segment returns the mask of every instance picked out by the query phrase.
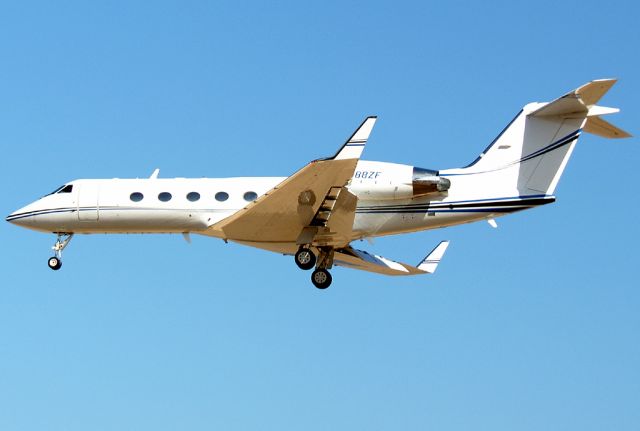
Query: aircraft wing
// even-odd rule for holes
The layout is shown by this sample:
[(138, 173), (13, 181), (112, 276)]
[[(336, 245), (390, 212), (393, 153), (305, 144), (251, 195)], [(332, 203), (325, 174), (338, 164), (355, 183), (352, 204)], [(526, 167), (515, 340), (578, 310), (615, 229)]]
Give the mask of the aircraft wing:
[(235, 214), (209, 227), (205, 233), (234, 241), (257, 242), (291, 242), (322, 245), (345, 246), (350, 240), (357, 198), (344, 187), (354, 174), (355, 168), (377, 118), (368, 117), (333, 157), (313, 161)]
[(381, 256), (373, 255), (365, 251), (355, 249), (350, 246), (342, 249), (335, 250), (334, 264), (340, 266), (388, 275), (412, 275), (428, 273), (434, 273), (449, 244), (449, 241), (442, 241), (416, 266), (402, 263), (387, 259)]

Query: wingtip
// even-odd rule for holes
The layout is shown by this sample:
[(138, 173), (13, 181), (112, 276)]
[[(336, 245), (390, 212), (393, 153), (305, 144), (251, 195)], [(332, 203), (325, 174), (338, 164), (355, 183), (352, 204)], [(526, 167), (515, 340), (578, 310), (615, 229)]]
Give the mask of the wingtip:
[(366, 118), (350, 137), (332, 159), (338, 160), (339, 159), (359, 159), (363, 151), (368, 139), (377, 119), (377, 116), (371, 116)]
[(443, 240), (427, 255), (417, 267), (420, 270), (429, 273), (434, 273), (436, 270), (448, 247), (451, 241), (447, 240)]
[(608, 92), (617, 81), (617, 78), (607, 78), (605, 79), (599, 79), (588, 82), (572, 92), (579, 97), (586, 106), (594, 105)]
[(605, 78), (595, 79), (591, 82), (610, 82), (615, 83), (619, 80), (618, 79), (617, 77), (613, 77), (611, 78)]

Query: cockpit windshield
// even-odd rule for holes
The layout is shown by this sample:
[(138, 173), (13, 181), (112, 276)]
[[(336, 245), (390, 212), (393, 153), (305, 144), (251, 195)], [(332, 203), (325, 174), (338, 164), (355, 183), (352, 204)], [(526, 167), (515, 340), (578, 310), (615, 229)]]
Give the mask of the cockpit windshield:
[(60, 193), (71, 193), (73, 188), (73, 185), (69, 184), (67, 185), (63, 185), (56, 189), (52, 192), (46, 196)]

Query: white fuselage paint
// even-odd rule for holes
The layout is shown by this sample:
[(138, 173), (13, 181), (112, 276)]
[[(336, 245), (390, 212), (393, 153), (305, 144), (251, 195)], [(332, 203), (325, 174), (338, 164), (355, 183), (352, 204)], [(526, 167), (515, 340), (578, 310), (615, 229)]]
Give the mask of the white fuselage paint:
[[(66, 184), (74, 186), (71, 192), (48, 195), (11, 214), (12, 222), (37, 231), (73, 233), (183, 233), (188, 232), (213, 235), (207, 228), (240, 210), (249, 203), (244, 197), (246, 192), (253, 192), (260, 196), (277, 186), (286, 177), (239, 177), (216, 179), (212, 178), (190, 179), (185, 178), (113, 179), (94, 179), (76, 180)], [(425, 230), (493, 218), (525, 207), (505, 208), (498, 207), (494, 213), (490, 208), (455, 209), (462, 202), (472, 202), (519, 197), (518, 190), (500, 190), (493, 187), (484, 187), (472, 176), (452, 176), (450, 190), (445, 193), (438, 193), (412, 198), (405, 198), (411, 179), (412, 166), (380, 162), (360, 161), (348, 187), (358, 198), (358, 205), (354, 222), (353, 239)], [(140, 193), (145, 197), (138, 202), (131, 201), (131, 193)], [(169, 201), (163, 202), (158, 198), (163, 191), (172, 195)], [(200, 195), (198, 200), (190, 201), (186, 196), (194, 191)], [(220, 202), (215, 195), (221, 192), (228, 194), (228, 199)], [(491, 191), (480, 200), (478, 190)], [(441, 175), (446, 176), (448, 171), (442, 171)]]

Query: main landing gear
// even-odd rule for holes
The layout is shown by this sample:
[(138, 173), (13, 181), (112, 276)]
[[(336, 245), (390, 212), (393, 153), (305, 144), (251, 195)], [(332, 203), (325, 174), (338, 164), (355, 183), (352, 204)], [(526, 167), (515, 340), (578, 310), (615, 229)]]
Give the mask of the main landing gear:
[(300, 269), (307, 270), (311, 269), (315, 266), (316, 262), (316, 257), (314, 253), (310, 249), (305, 247), (301, 247), (296, 253), (294, 257), (297, 265)]
[(319, 269), (314, 270), (311, 277), (312, 282), (316, 288), (321, 289), (325, 289), (330, 286), (332, 281), (332, 277), (328, 270), (321, 268), (317, 268)]
[(319, 289), (326, 289), (332, 284), (332, 277), (328, 270), (333, 266), (334, 251), (332, 247), (318, 247), (319, 254), (318, 258), (310, 248), (303, 246), (295, 254), (294, 259), (298, 267), (304, 270), (309, 270), (316, 267), (311, 276), (311, 280), (315, 287)]
[(48, 259), (48, 266), (53, 270), (59, 270), (62, 265), (61, 256), (62, 258), (62, 252), (68, 244), (73, 237), (73, 233), (58, 233), (56, 243), (52, 248), (56, 254)]

